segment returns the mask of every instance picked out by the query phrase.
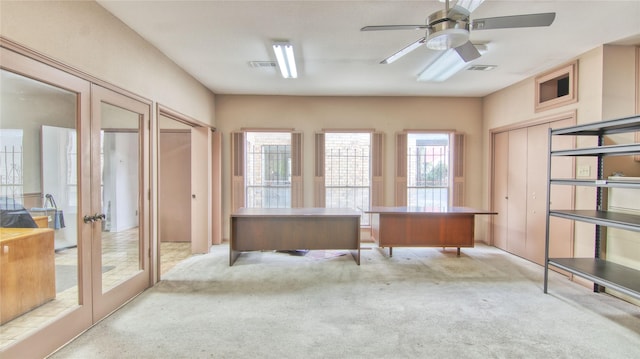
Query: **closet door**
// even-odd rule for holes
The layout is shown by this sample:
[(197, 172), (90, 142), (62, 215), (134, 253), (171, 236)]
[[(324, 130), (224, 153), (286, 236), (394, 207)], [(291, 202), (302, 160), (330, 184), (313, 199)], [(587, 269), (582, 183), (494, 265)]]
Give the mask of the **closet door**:
[[(548, 161), (548, 157), (546, 153), (548, 149), (548, 134), (549, 128), (560, 128), (575, 125), (575, 120), (571, 118), (528, 127), (527, 172), (527, 186), (526, 251), (523, 257), (544, 266), (545, 229), (546, 223), (546, 200)], [(550, 221), (550, 232), (554, 239), (551, 243), (550, 253), (551, 257), (571, 257), (573, 253), (573, 222), (554, 217)], [(574, 191), (572, 186), (552, 186), (550, 199), (552, 209), (568, 209), (573, 208)], [(572, 157), (554, 158), (551, 170), (553, 178), (573, 178), (575, 164)], [(554, 141), (554, 149), (568, 149), (574, 147), (574, 139), (570, 136), (559, 136)]]
[(493, 216), (493, 245), (503, 250), (507, 250), (507, 241), (508, 219), (509, 215), (508, 210), (508, 168), (509, 132), (494, 133), (493, 142), (493, 198), (493, 210), (497, 212), (497, 215)]
[(546, 227), (546, 205), (548, 146), (548, 135), (549, 125), (546, 123), (541, 125), (532, 126), (527, 129), (527, 138), (528, 147), (526, 160), (527, 166), (527, 176), (526, 180), (527, 190), (526, 244), (523, 257), (544, 266), (545, 229)]
[(507, 202), (508, 223), (507, 236), (507, 251), (520, 256), (526, 256), (526, 228), (527, 206), (527, 148), (527, 138), (528, 134), (527, 127), (509, 131), (507, 189), (508, 187)]
[[(550, 241), (549, 256), (558, 258), (567, 257), (565, 258), (573, 257), (574, 249), (574, 221), (568, 221), (564, 219), (556, 217), (550, 217), (550, 234), (555, 240)], [(573, 209), (575, 206), (575, 186), (551, 186), (550, 199), (550, 209)], [(575, 174), (575, 158), (571, 156), (561, 158), (557, 157), (552, 161), (551, 174), (553, 178), (574, 178)], [(568, 149), (575, 148), (575, 138), (572, 136), (557, 136), (553, 142), (553, 150)], [(572, 117), (567, 119), (551, 122), (550, 128), (560, 128), (572, 126), (576, 124), (576, 119)]]
[[(550, 127), (557, 128), (570, 126), (576, 124), (573, 116), (560, 120), (494, 134), (493, 162), (493, 209), (499, 213), (493, 220), (493, 244), (497, 247), (541, 265), (544, 265), (548, 158), (548, 132)], [(573, 224), (565, 220), (552, 218), (550, 226), (552, 235), (566, 239), (553, 241), (554, 247), (549, 249), (553, 256), (564, 257), (571, 257), (573, 252)], [(571, 186), (551, 186), (551, 208), (559, 208), (568, 209), (573, 208), (574, 194)], [(553, 160), (551, 170), (553, 178), (573, 178), (575, 164), (571, 158)], [(574, 139), (567, 137), (554, 142), (554, 149), (568, 149), (574, 147)]]

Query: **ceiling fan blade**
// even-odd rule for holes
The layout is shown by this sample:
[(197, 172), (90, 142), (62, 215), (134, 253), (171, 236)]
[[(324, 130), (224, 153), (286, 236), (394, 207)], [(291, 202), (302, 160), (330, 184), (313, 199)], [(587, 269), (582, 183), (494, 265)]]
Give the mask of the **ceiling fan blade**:
[(386, 25), (366, 26), (361, 28), (360, 31), (368, 31), (391, 30), (418, 30), (425, 29), (429, 26), (422, 24), (424, 25)]
[(425, 43), (426, 39), (424, 36), (416, 41), (408, 45), (402, 49), (390, 56), (380, 62), (380, 64), (390, 64), (390, 63), (394, 62), (400, 58), (416, 49)]
[(469, 62), (481, 56), (480, 52), (477, 49), (470, 41), (468, 41), (462, 45), (455, 48), (455, 50), (458, 54), (465, 62)]
[(509, 28), (532, 27), (540, 27), (552, 25), (556, 15), (555, 13), (539, 13), (537, 14), (532, 14), (508, 16), (477, 19), (472, 19), (471, 29), (474, 30), (497, 29)]

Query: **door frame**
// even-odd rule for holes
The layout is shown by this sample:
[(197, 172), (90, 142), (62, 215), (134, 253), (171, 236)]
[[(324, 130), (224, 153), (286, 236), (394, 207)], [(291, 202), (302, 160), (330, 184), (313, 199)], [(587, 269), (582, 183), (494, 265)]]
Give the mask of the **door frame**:
[[(155, 119), (152, 129), (155, 138), (153, 160), (155, 164), (154, 175), (153, 194), (154, 200), (157, 205), (154, 209), (154, 222), (158, 223), (160, 205), (160, 191), (158, 174), (160, 165), (160, 130), (159, 121), (161, 115), (191, 127), (191, 192), (192, 196), (191, 207), (191, 248), (193, 254), (203, 254), (208, 252), (212, 244), (219, 244), (221, 240), (221, 232), (222, 214), (221, 210), (216, 210), (221, 204), (221, 170), (220, 135), (216, 129), (197, 120), (161, 104), (156, 104)], [(153, 283), (160, 280), (161, 265), (160, 260), (160, 227), (152, 244), (153, 258), (157, 258), (157, 262), (153, 266)]]

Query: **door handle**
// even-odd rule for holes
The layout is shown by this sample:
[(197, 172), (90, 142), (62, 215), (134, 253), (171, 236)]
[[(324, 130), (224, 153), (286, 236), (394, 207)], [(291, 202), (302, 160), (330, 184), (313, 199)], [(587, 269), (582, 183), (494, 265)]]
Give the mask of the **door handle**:
[(85, 215), (83, 218), (84, 223), (92, 223), (97, 221), (101, 221), (105, 219), (106, 217), (106, 215), (102, 213), (99, 214), (97, 213), (92, 216)]

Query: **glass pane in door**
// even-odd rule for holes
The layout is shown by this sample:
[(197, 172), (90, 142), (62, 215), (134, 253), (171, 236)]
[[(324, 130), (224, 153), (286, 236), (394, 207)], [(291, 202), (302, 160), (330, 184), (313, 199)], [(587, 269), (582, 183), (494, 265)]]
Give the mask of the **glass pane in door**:
[(140, 219), (140, 123), (140, 114), (102, 102), (101, 109), (101, 205), (103, 217), (101, 221), (102, 228), (101, 235), (102, 257), (102, 293), (106, 292), (112, 288), (130, 278), (142, 270)]
[(0, 308), (0, 349), (16, 342), (80, 306), (82, 300), (79, 288), (80, 264), (78, 246), (78, 163), (77, 94), (6, 70), (0, 70), (0, 191)]

